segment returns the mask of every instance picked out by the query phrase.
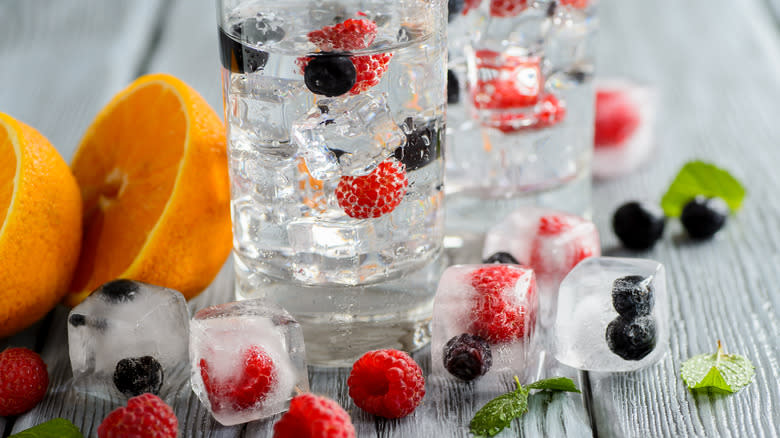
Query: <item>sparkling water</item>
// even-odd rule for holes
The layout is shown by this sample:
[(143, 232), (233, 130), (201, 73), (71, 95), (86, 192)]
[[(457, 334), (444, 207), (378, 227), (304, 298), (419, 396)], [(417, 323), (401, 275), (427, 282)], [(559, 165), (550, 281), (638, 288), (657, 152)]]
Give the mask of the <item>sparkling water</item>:
[[(445, 95), (444, 3), (440, 1), (405, 0), (391, 5), (380, 2), (331, 2), (330, 1), (244, 2), (232, 9), (223, 6), (220, 31), (226, 120), (228, 125), (229, 163), (232, 186), (232, 213), (238, 294), (244, 297), (265, 296), (283, 304), (303, 325), (307, 338), (339, 325), (340, 333), (351, 333), (354, 320), (406, 321), (414, 313), (413, 343), (405, 342), (412, 349), (428, 338), (417, 333), (429, 317), (435, 282), (431, 269), (440, 253), (443, 234), (443, 167)], [(335, 50), (331, 58), (349, 56), (357, 68), (368, 56), (391, 56), (385, 73), (378, 72), (378, 83), (358, 93), (329, 96), (314, 93), (303, 77), (307, 67), (331, 42), (316, 44), (309, 33), (342, 23), (348, 18), (376, 24), (376, 38), (366, 37), (367, 47), (346, 53)], [(343, 177), (358, 178), (372, 173), (385, 159), (404, 162), (408, 186), (399, 205), (388, 213), (368, 218), (349, 217), (334, 193)]]

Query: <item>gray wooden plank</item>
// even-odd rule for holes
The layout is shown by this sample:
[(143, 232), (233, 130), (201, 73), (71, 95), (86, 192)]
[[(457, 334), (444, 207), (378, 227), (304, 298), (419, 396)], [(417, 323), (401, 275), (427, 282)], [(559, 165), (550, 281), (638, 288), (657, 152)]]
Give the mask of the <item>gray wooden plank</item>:
[[(777, 312), (780, 296), (776, 291), (780, 212), (775, 191), (780, 183), (775, 167), (780, 159), (776, 142), (780, 135), (780, 128), (774, 120), (779, 111), (777, 78), (780, 73), (780, 40), (761, 2), (741, 2), (738, 9), (729, 1), (689, 2), (662, 0), (654, 2), (628, 2), (605, 0), (601, 2), (601, 28), (598, 72), (603, 75), (625, 75), (647, 81), (658, 87), (661, 99), (655, 159), (639, 172), (616, 181), (597, 184), (594, 188), (594, 211), (605, 248), (618, 248), (609, 227), (610, 215), (619, 204), (633, 198), (659, 199), (683, 161), (700, 157), (726, 167), (746, 183), (750, 194), (744, 208), (711, 243), (689, 243), (678, 221), (670, 221), (664, 240), (654, 250), (638, 254), (615, 249), (609, 253), (654, 258), (666, 264), (671, 298), (672, 326), (670, 351), (660, 363), (641, 372), (614, 374), (590, 373), (597, 430), (600, 436), (636, 437), (655, 436), (746, 436), (767, 437), (780, 435), (779, 420), (780, 389), (777, 385), (780, 325)], [(736, 396), (691, 395), (679, 377), (680, 363), (692, 355), (713, 351), (719, 338), (730, 351), (747, 355), (757, 366), (756, 382)]]

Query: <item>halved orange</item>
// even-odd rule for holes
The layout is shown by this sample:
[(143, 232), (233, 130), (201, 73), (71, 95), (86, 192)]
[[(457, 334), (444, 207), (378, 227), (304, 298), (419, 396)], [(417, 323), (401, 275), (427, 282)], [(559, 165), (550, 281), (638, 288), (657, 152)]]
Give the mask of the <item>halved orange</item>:
[(0, 338), (13, 334), (27, 327), (42, 317), (58, 303), (67, 291), (78, 258), (81, 239), (81, 199), (77, 184), (66, 163), (46, 138), (32, 128), (0, 112)]
[(198, 93), (180, 80), (167, 74), (154, 74), (139, 78), (116, 96), (102, 109), (85, 134), (73, 159), (72, 168), (84, 200), (84, 236), (80, 260), (65, 303), (72, 306), (77, 304), (103, 283), (118, 278), (133, 279), (180, 290), (187, 299), (197, 295), (211, 283), (229, 254), (232, 245), (225, 129), (219, 117)]

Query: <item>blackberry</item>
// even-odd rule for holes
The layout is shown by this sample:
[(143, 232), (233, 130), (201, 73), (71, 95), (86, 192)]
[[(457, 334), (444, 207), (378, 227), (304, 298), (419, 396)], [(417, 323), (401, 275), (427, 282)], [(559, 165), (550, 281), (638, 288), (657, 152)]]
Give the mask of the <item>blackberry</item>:
[(641, 316), (634, 318), (620, 316), (611, 322), (606, 329), (606, 339), (609, 349), (617, 355), (626, 360), (632, 360), (636, 361), (640, 360), (652, 352), (656, 344), (656, 323), (654, 318), (649, 316)]
[(483, 260), (483, 263), (489, 264), (490, 263), (515, 264), (521, 264), (518, 260), (508, 252), (496, 252), (487, 258)]
[(406, 171), (416, 170), (428, 164), (441, 155), (441, 130), (436, 128), (436, 121), (431, 121), (421, 126), (417, 126), (416, 122), (410, 117), (407, 117), (401, 127), (406, 134), (407, 140), (405, 145), (397, 148), (394, 152), (394, 157), (399, 161), (404, 163)]
[(613, 283), (612, 294), (613, 306), (618, 313), (623, 316), (629, 317), (649, 315), (651, 313), (654, 303), (654, 288), (648, 278), (637, 275), (631, 275), (616, 279)]
[(463, 10), (465, 6), (465, 0), (448, 0), (448, 22), (453, 21)]
[(86, 325), (86, 318), (84, 315), (80, 314), (71, 314), (68, 320), (70, 325), (74, 327), (78, 327)]
[(450, 374), (464, 381), (471, 381), (487, 373), (492, 365), (492, 356), (490, 347), (486, 340), (478, 336), (470, 334), (461, 334), (450, 339), (444, 347), (442, 360), (445, 368)]
[(132, 301), (140, 289), (140, 283), (131, 280), (123, 279), (118, 279), (105, 283), (98, 289), (100, 294), (108, 300), (108, 301), (116, 303)]
[(683, 209), (680, 219), (689, 236), (694, 239), (706, 239), (710, 238), (723, 227), (730, 212), (729, 207), (725, 201), (717, 197), (709, 198), (702, 196), (697, 196), (686, 204)]
[[(268, 53), (248, 46), (234, 39), (220, 27), (219, 32), (220, 58), (223, 67), (234, 73), (250, 73), (264, 68), (268, 59)], [(241, 38), (243, 33), (244, 26), (246, 22), (237, 24), (232, 27), (232, 32), (236, 37)], [(247, 28), (254, 27), (254, 25)]]
[(621, 241), (625, 247), (637, 250), (644, 250), (652, 248), (663, 233), (665, 226), (665, 217), (662, 210), (657, 205), (645, 202), (632, 201), (625, 204), (618, 208), (614, 214), (612, 224), (614, 232)]
[(457, 104), (459, 101), (460, 86), (459, 81), (453, 70), (449, 69), (447, 76), (447, 104)]
[(123, 394), (129, 398), (148, 392), (153, 394), (158, 395), (163, 383), (164, 377), (163, 369), (161, 365), (156, 359), (151, 356), (144, 356), (136, 358), (126, 358), (119, 361), (116, 366), (113, 376), (113, 381), (117, 389)]
[(330, 97), (342, 95), (350, 90), (355, 84), (357, 77), (357, 71), (349, 56), (343, 55), (328, 54), (313, 56), (304, 69), (304, 82), (308, 89), (313, 93)]

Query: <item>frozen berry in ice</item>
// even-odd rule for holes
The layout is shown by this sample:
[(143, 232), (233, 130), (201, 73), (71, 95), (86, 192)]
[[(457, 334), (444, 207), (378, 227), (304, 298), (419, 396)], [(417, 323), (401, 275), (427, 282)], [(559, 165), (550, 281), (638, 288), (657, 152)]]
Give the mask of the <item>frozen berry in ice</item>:
[(397, 148), (394, 152), (394, 157), (405, 165), (406, 171), (411, 171), (423, 167), (432, 161), (440, 155), (440, 147), (441, 143), (440, 134), (440, 130), (436, 128), (435, 123), (432, 121), (422, 125), (418, 124), (411, 118), (407, 118), (404, 122), (402, 128), (406, 134), (407, 139), (405, 145)]
[(518, 260), (508, 252), (496, 252), (487, 258), (483, 260), (483, 263), (488, 264), (492, 263), (511, 264), (521, 264)]
[(649, 315), (652, 310), (654, 303), (654, 288), (648, 278), (638, 275), (629, 275), (617, 279), (613, 282), (612, 291), (612, 299), (614, 308), (620, 315), (629, 317)]
[(460, 87), (459, 81), (452, 69), (448, 70), (447, 83), (447, 104), (457, 104), (460, 99), (460, 91), (459, 87)]
[(266, 351), (255, 344), (243, 351), (241, 363), (238, 367), (238, 375), (227, 378), (218, 374), (213, 365), (206, 359), (200, 359), (199, 366), (201, 375), (213, 412), (238, 411), (248, 409), (253, 407), (264, 401), (278, 381), (278, 372), (273, 361)]
[(637, 250), (643, 250), (652, 248), (663, 233), (665, 226), (665, 217), (663, 212), (657, 205), (646, 202), (631, 201), (618, 208), (614, 214), (612, 224), (614, 232), (621, 241), (625, 247)]
[(409, 184), (404, 164), (393, 158), (384, 161), (368, 175), (360, 176), (343, 176), (336, 187), (335, 193), (338, 204), (349, 217), (360, 219), (375, 218), (392, 212), (402, 201)]
[(350, 90), (355, 84), (357, 76), (357, 71), (355, 66), (348, 55), (321, 55), (310, 58), (303, 69), (304, 75), (304, 82), (308, 89), (313, 93), (330, 97), (344, 94)]
[(448, 22), (453, 21), (463, 10), (465, 6), (465, 0), (448, 0)]
[(133, 300), (140, 289), (140, 283), (131, 280), (123, 279), (118, 279), (105, 283), (98, 289), (101, 295), (110, 301), (115, 303), (128, 302)]
[(626, 360), (640, 360), (652, 352), (656, 344), (656, 323), (653, 317), (647, 316), (641, 316), (635, 318), (619, 317), (612, 321), (608, 326), (606, 332), (606, 339), (609, 349), (617, 355)]
[(492, 356), (490, 346), (487, 341), (478, 336), (470, 334), (461, 334), (450, 339), (446, 344), (443, 351), (443, 359), (444, 366), (450, 374), (464, 381), (470, 381), (486, 374), (492, 365)]
[(494, 17), (512, 17), (518, 15), (526, 9), (528, 8), (528, 0), (491, 0), (490, 5), (490, 15)]
[(126, 358), (119, 361), (116, 366), (113, 376), (113, 381), (117, 389), (123, 394), (128, 397), (132, 397), (146, 393), (150, 393), (158, 395), (163, 383), (164, 378), (163, 369), (160, 363), (153, 356), (145, 356), (134, 358)]
[(707, 239), (711, 237), (723, 227), (730, 211), (729, 207), (725, 201), (717, 197), (709, 198), (702, 196), (697, 196), (686, 204), (682, 211), (680, 219), (689, 236), (695, 239)]
[(595, 126), (594, 141), (595, 147), (609, 147), (622, 145), (636, 130), (640, 122), (639, 110), (631, 100), (626, 92), (614, 90), (598, 90), (596, 94)]

